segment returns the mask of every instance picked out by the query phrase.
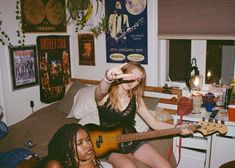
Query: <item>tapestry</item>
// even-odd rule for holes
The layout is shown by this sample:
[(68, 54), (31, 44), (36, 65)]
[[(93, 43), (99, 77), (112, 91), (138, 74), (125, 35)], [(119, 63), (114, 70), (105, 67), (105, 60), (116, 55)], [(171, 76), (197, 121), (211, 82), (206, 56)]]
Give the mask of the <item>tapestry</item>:
[(69, 36), (61, 36), (53, 35), (51, 36), (38, 36), (37, 39), (37, 48), (39, 67), (40, 89), (40, 98), (41, 102), (48, 103), (55, 102), (53, 101), (61, 100), (64, 96), (65, 90), (65, 86), (69, 83), (71, 78), (71, 74), (70, 55)]
[(147, 53), (148, 55), (147, 32), (147, 0), (118, 0), (120, 1), (112, 0), (105, 0), (105, 13), (108, 20), (108, 31), (106, 31), (106, 59), (108, 63), (121, 63), (130, 61), (134, 61), (138, 62), (142, 64), (147, 64), (148, 60)]
[(66, 32), (66, 17), (65, 8), (66, 10), (65, 0), (21, 0), (21, 5), (22, 25), (22, 31), (26, 33), (27, 32)]
[(79, 34), (78, 35), (79, 54), (79, 65), (87, 65), (94, 66), (95, 64), (95, 58), (94, 41), (94, 37), (93, 33), (81, 33)]

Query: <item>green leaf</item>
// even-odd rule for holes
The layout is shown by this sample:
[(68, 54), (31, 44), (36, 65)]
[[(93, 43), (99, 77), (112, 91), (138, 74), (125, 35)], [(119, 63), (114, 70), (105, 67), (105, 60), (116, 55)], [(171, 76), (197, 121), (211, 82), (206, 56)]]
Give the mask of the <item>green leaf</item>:
[(83, 10), (82, 11), (87, 9), (89, 4), (90, 4), (90, 1), (88, 0), (68, 0), (67, 2), (67, 6), (70, 16), (73, 20), (76, 20), (76, 18), (78, 14), (79, 10)]

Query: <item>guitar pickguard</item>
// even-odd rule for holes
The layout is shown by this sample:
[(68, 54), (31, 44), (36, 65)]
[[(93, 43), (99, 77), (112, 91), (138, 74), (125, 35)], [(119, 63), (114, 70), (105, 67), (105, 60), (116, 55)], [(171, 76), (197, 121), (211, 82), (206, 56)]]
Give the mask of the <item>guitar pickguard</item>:
[(133, 142), (131, 141), (129, 142), (121, 142), (120, 145), (120, 152), (123, 153), (127, 153), (131, 152), (133, 148), (132, 147)]

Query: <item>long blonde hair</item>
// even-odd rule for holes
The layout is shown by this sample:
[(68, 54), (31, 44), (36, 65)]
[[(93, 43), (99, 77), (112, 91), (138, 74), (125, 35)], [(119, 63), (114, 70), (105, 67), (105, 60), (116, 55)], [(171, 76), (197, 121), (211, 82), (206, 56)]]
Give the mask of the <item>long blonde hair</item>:
[[(143, 76), (140, 82), (136, 87), (131, 90), (129, 90), (128, 95), (129, 97), (133, 97), (134, 96), (136, 100), (138, 106), (140, 100), (144, 93), (144, 89), (146, 81), (146, 72), (143, 66), (140, 64), (136, 62), (127, 62), (129, 63), (122, 67), (122, 70), (124, 74), (130, 73), (133, 69), (137, 68), (139, 70), (143, 73)], [(116, 83), (114, 83), (110, 89), (109, 94), (110, 104), (116, 111), (120, 111), (119, 108), (118, 98), (117, 96), (118, 88), (118, 84)]]

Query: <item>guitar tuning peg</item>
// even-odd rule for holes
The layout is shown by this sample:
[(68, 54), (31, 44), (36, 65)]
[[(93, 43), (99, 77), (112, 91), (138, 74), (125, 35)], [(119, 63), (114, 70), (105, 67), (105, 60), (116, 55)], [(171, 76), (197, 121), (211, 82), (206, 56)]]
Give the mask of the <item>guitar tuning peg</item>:
[(221, 120), (221, 124), (224, 124), (226, 122), (223, 120)]
[(203, 116), (202, 121), (205, 121), (205, 117), (204, 118)]
[(218, 123), (218, 119), (215, 119), (215, 123)]
[(212, 119), (210, 118), (209, 117), (208, 122), (212, 122)]

